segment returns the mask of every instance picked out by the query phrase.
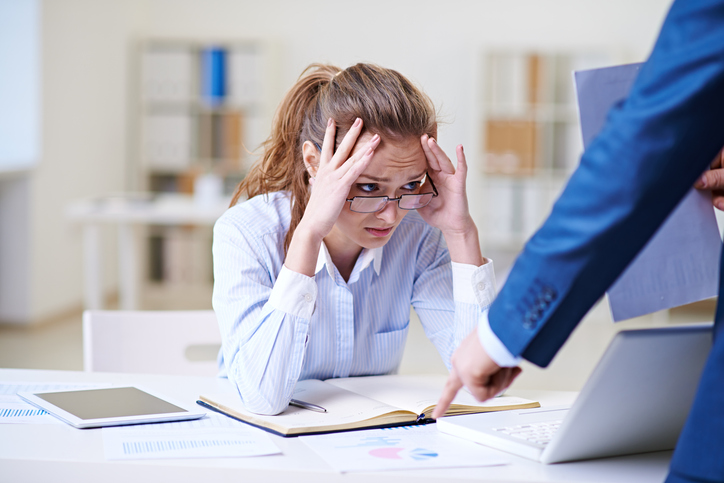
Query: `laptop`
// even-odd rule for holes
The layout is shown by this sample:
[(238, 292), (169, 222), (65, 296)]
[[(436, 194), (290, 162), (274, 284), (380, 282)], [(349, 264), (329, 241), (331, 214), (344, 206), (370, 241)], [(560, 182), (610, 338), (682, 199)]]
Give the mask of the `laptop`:
[(547, 464), (571, 461), (673, 449), (689, 412), (705, 362), (712, 344), (713, 324), (682, 326), (622, 331), (617, 333), (571, 407), (551, 407), (447, 417), (437, 419), (437, 430)]

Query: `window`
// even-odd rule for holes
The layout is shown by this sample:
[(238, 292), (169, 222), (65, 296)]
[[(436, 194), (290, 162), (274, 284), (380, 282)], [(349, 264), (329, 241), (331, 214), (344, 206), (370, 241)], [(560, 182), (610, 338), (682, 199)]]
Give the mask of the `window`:
[(40, 155), (41, 136), (40, 129), (41, 122), (40, 47), (40, 0), (0, 0), (0, 172), (24, 170), (31, 168), (38, 162)]

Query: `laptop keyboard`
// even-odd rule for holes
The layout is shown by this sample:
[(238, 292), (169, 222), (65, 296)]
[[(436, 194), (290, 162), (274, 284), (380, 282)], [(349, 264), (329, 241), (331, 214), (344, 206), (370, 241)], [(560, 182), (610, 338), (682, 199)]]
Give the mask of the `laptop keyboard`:
[(561, 425), (562, 420), (555, 420), (511, 426), (510, 427), (492, 428), (496, 431), (537, 444), (546, 445), (549, 443), (555, 433)]

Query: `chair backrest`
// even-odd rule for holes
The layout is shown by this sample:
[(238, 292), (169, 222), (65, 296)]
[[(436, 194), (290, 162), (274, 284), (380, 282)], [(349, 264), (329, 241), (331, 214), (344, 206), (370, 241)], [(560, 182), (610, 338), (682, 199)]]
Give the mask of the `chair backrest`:
[(214, 376), (218, 372), (216, 357), (222, 341), (214, 311), (118, 311), (86, 310), (83, 315), (83, 351), (85, 371)]

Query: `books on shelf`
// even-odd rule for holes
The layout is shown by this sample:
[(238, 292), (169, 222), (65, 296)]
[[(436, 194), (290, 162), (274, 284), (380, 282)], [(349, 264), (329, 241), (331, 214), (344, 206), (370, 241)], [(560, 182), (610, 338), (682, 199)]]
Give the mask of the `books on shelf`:
[[(290, 406), (280, 414), (272, 416), (255, 414), (244, 408), (239, 397), (234, 393), (202, 394), (198, 400), (201, 405), (261, 428), (283, 436), (293, 436), (368, 428), (383, 427), (432, 422), (430, 416), (445, 384), (446, 376), (413, 376), (388, 375), (375, 376), (299, 381), (295, 387), (293, 398), (323, 407), (325, 413)], [(458, 394), (445, 415), (454, 415), (539, 407), (538, 402), (516, 397), (502, 396), (481, 403), (463, 389)]]
[(173, 227), (169, 228), (158, 228), (149, 238), (149, 257), (148, 274), (150, 279), (156, 282), (166, 282), (177, 285), (190, 285), (205, 284), (213, 280), (211, 246), (211, 234), (204, 230), (187, 227)]

